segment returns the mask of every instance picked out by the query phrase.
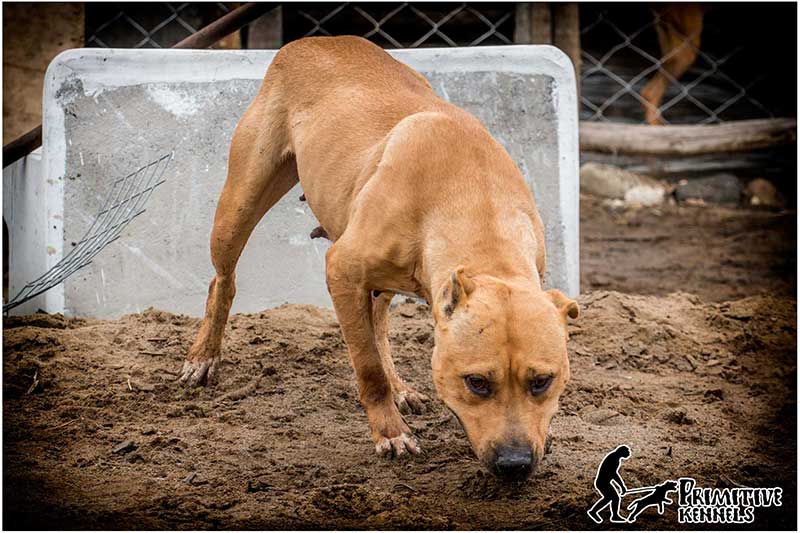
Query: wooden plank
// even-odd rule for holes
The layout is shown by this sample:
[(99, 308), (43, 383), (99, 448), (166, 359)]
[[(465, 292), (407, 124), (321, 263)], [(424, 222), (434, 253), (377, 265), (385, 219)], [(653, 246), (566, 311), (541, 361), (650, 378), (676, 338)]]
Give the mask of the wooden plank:
[(783, 182), (789, 179), (796, 179), (797, 166), (796, 151), (790, 146), (783, 146), (736, 153), (719, 153), (692, 155), (659, 156), (627, 154), (617, 154), (582, 151), (580, 155), (581, 164), (591, 162), (613, 165), (629, 171), (669, 181), (702, 177), (720, 173), (730, 173), (743, 178), (763, 177), (776, 182)]
[(580, 122), (580, 150), (613, 153), (656, 155), (694, 155), (724, 152), (740, 152), (786, 144), (795, 143), (797, 138), (797, 123), (795, 118), (770, 119), (734, 121), (716, 125), (670, 125), (658, 126), (601, 122)]

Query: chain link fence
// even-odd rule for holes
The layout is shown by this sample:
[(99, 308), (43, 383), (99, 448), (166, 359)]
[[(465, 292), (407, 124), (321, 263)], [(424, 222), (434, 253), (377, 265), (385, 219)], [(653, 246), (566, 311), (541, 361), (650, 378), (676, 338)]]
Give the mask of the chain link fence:
[[(710, 9), (691, 4), (585, 4), (580, 5), (582, 60), (581, 87), (581, 120), (681, 124), (712, 124), (731, 120), (796, 115), (796, 99), (786, 71), (796, 72), (796, 49), (786, 49), (784, 36), (792, 33), (796, 12), (791, 4), (744, 4), (744, 8), (729, 4), (714, 4)], [(504, 45), (513, 44), (516, 3), (285, 3), (275, 20), (279, 37), (276, 46), (305, 36), (359, 34), (386, 48)], [(134, 48), (165, 48), (171, 46), (233, 9), (237, 3), (86, 3), (86, 42), (88, 46)], [(247, 46), (246, 36), (232, 46)]]
[[(282, 30), (284, 43), (311, 35), (360, 35), (386, 48), (404, 48), (450, 46), (505, 45), (513, 43), (514, 3), (432, 3), (287, 3), (282, 6)], [(86, 46), (130, 48), (168, 48), (229, 11), (234, 6), (221, 3), (96, 3), (86, 3)]]
[[(770, 84), (779, 83), (785, 87), (787, 79), (795, 79), (795, 49), (787, 50), (773, 37), (780, 34), (787, 14), (793, 22), (796, 15), (769, 4), (745, 4), (745, 8), (724, 4), (713, 5), (710, 9), (694, 4), (665, 4), (658, 5), (582, 4), (581, 9), (582, 72), (581, 79), (582, 120), (662, 123), (713, 124), (733, 120), (795, 115), (793, 87), (788, 91)], [(776, 53), (786, 53), (791, 57), (783, 61)]]
[(332, 35), (353, 34), (362, 36), (385, 48), (400, 48), (499, 45), (513, 44), (515, 4), (511, 3), (387, 3), (377, 4), (373, 3), (357, 4), (344, 3), (340, 4), (284, 4), (285, 35), (288, 40), (315, 35)]
[(220, 2), (198, 3), (113, 3), (86, 3), (85, 40), (86, 46), (112, 48), (168, 48), (193, 34), (230, 11), (230, 6)]

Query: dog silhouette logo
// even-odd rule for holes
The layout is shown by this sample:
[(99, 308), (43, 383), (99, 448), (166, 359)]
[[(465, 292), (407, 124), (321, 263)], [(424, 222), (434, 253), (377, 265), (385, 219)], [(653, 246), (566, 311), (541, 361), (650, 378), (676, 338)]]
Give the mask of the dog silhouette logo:
[[(637, 489), (637, 492), (649, 492), (648, 494), (637, 499), (627, 506), (627, 510), (631, 511), (627, 519), (628, 523), (633, 523), (639, 515), (648, 507), (655, 506), (658, 508), (658, 514), (663, 514), (666, 505), (673, 503), (667, 494), (670, 492), (677, 492), (678, 486), (677, 481), (669, 480), (655, 486)], [(633, 491), (628, 492), (633, 494)]]
[[(597, 524), (602, 523), (601, 511), (608, 507), (610, 512), (610, 522), (615, 523), (633, 523), (644, 510), (650, 507), (656, 507), (659, 514), (663, 514), (666, 505), (673, 503), (667, 494), (678, 491), (678, 482), (668, 480), (658, 485), (628, 489), (620, 473), (621, 464), (631, 456), (631, 449), (626, 445), (620, 445), (605, 456), (598, 468), (593, 485), (601, 497), (587, 512), (588, 516)], [(623, 497), (635, 494), (644, 494), (630, 503), (626, 508), (631, 513), (625, 518), (620, 513)]]

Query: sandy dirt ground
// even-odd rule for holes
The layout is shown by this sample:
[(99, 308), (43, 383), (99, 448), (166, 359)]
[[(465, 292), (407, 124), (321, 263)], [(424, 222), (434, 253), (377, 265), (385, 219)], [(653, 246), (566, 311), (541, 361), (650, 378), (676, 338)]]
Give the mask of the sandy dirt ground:
[[(599, 462), (608, 451), (625, 442), (634, 452), (620, 471), (630, 488), (691, 475), (704, 487), (783, 487), (783, 507), (756, 510), (754, 528), (796, 528), (796, 385), (795, 214), (681, 207), (616, 212), (586, 197), (582, 206), (583, 317), (569, 327), (573, 375), (552, 426), (552, 448), (530, 480), (522, 485), (501, 485), (478, 464), (458, 423), (437, 399), (431, 402), (426, 413), (406, 417), (426, 453), (392, 462), (375, 456), (334, 313), (308, 306), (289, 305), (257, 314), (233, 316), (228, 329), (219, 381), (214, 387), (186, 390), (175, 385), (178, 371), (200, 320), (152, 310), (111, 322), (38, 314), (4, 321), (4, 528), (193, 528), (236, 528), (589, 529), (597, 527), (585, 514), (597, 497), (591, 485)], [(399, 372), (423, 392), (435, 398), (430, 376), (432, 325), (426, 305), (404, 302), (392, 311), (391, 342)], [(651, 508), (636, 521), (636, 528), (693, 528), (678, 525), (674, 504), (661, 517)]]
[(693, 293), (708, 301), (718, 302), (758, 294), (792, 297), (796, 295), (796, 251), (797, 229), (795, 211), (774, 212), (766, 210), (711, 208), (666, 205), (658, 208), (613, 210), (596, 199), (583, 195), (581, 199), (581, 292), (600, 289), (640, 294), (662, 295), (680, 291)]

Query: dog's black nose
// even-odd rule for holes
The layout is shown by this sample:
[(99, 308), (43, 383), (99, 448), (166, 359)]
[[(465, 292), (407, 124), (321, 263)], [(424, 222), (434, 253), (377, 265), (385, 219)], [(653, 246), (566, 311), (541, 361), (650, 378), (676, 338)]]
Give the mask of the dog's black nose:
[(534, 458), (531, 448), (526, 446), (512, 446), (500, 445), (495, 450), (495, 458), (492, 465), (496, 475), (501, 478), (509, 480), (521, 480), (528, 477), (533, 470), (534, 462)]

